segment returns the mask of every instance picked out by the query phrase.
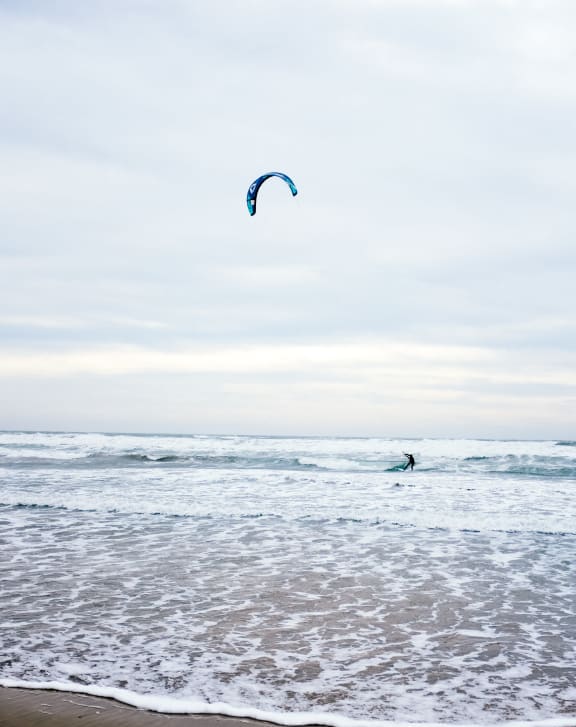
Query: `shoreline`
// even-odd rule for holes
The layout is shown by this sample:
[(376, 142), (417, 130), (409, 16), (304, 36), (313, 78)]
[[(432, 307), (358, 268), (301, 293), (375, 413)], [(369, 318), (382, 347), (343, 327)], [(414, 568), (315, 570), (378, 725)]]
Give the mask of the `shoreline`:
[[(246, 716), (234, 716), (219, 712), (176, 713), (168, 711), (158, 711), (141, 706), (135, 706), (110, 696), (93, 695), (81, 690), (67, 690), (45, 687), (5, 686), (0, 684), (0, 727), (77, 727), (81, 724), (85, 727), (165, 727), (169, 722), (169, 727), (278, 727), (282, 723)], [(470, 723), (406, 722), (374, 721), (369, 724), (374, 727), (378, 725), (389, 727), (576, 727), (576, 716), (565, 715), (541, 720), (512, 720), (479, 725)], [(322, 720), (316, 721), (313, 714), (309, 714), (310, 720), (303, 722), (301, 714), (286, 715), (285, 725), (315, 727), (327, 726), (327, 722)], [(367, 725), (369, 721), (344, 718), (338, 721), (346, 727), (359, 727)]]
[(278, 727), (271, 723), (250, 719), (213, 714), (166, 714), (128, 705), (112, 698), (90, 695), (83, 693), (43, 689), (0, 686), (0, 727), (68, 727), (81, 725), (87, 727), (172, 727)]

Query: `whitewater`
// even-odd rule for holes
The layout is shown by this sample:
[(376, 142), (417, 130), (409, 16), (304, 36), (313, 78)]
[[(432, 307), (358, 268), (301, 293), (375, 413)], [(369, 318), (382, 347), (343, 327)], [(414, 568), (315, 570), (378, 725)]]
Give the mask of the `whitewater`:
[[(57, 688), (104, 695), (168, 713), (207, 712), (257, 717), (285, 724), (496, 724), (514, 720), (523, 724), (576, 725), (576, 442), (470, 440), (0, 432), (0, 685)], [(416, 469), (404, 472), (405, 451), (415, 455)]]

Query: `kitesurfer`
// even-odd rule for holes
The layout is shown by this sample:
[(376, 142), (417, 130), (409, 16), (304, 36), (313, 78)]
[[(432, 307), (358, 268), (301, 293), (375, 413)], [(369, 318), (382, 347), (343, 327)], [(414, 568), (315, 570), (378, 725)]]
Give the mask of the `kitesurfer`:
[(404, 453), (404, 455), (409, 459), (403, 469), (407, 470), (409, 466), (412, 471), (413, 469), (415, 464), (415, 460), (412, 454), (410, 453)]

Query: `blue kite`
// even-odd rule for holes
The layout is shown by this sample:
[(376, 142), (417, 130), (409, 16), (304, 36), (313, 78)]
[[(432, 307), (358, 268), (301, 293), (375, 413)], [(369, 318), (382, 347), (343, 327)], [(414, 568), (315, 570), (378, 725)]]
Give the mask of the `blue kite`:
[(249, 187), (247, 195), (247, 202), (248, 210), (251, 216), (255, 215), (256, 211), (256, 201), (259, 189), (264, 181), (274, 176), (278, 177), (284, 180), (289, 186), (293, 196), (297, 195), (297, 189), (292, 180), (286, 174), (278, 172), (271, 172), (258, 177)]

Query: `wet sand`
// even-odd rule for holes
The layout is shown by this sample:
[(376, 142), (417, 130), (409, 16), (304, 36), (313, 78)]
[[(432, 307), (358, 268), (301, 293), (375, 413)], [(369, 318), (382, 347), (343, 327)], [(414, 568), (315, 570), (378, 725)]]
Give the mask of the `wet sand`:
[(64, 692), (0, 687), (0, 727), (79, 727), (147, 727), (272, 727), (269, 723), (223, 716), (205, 715), (167, 715), (139, 709), (104, 698)]

